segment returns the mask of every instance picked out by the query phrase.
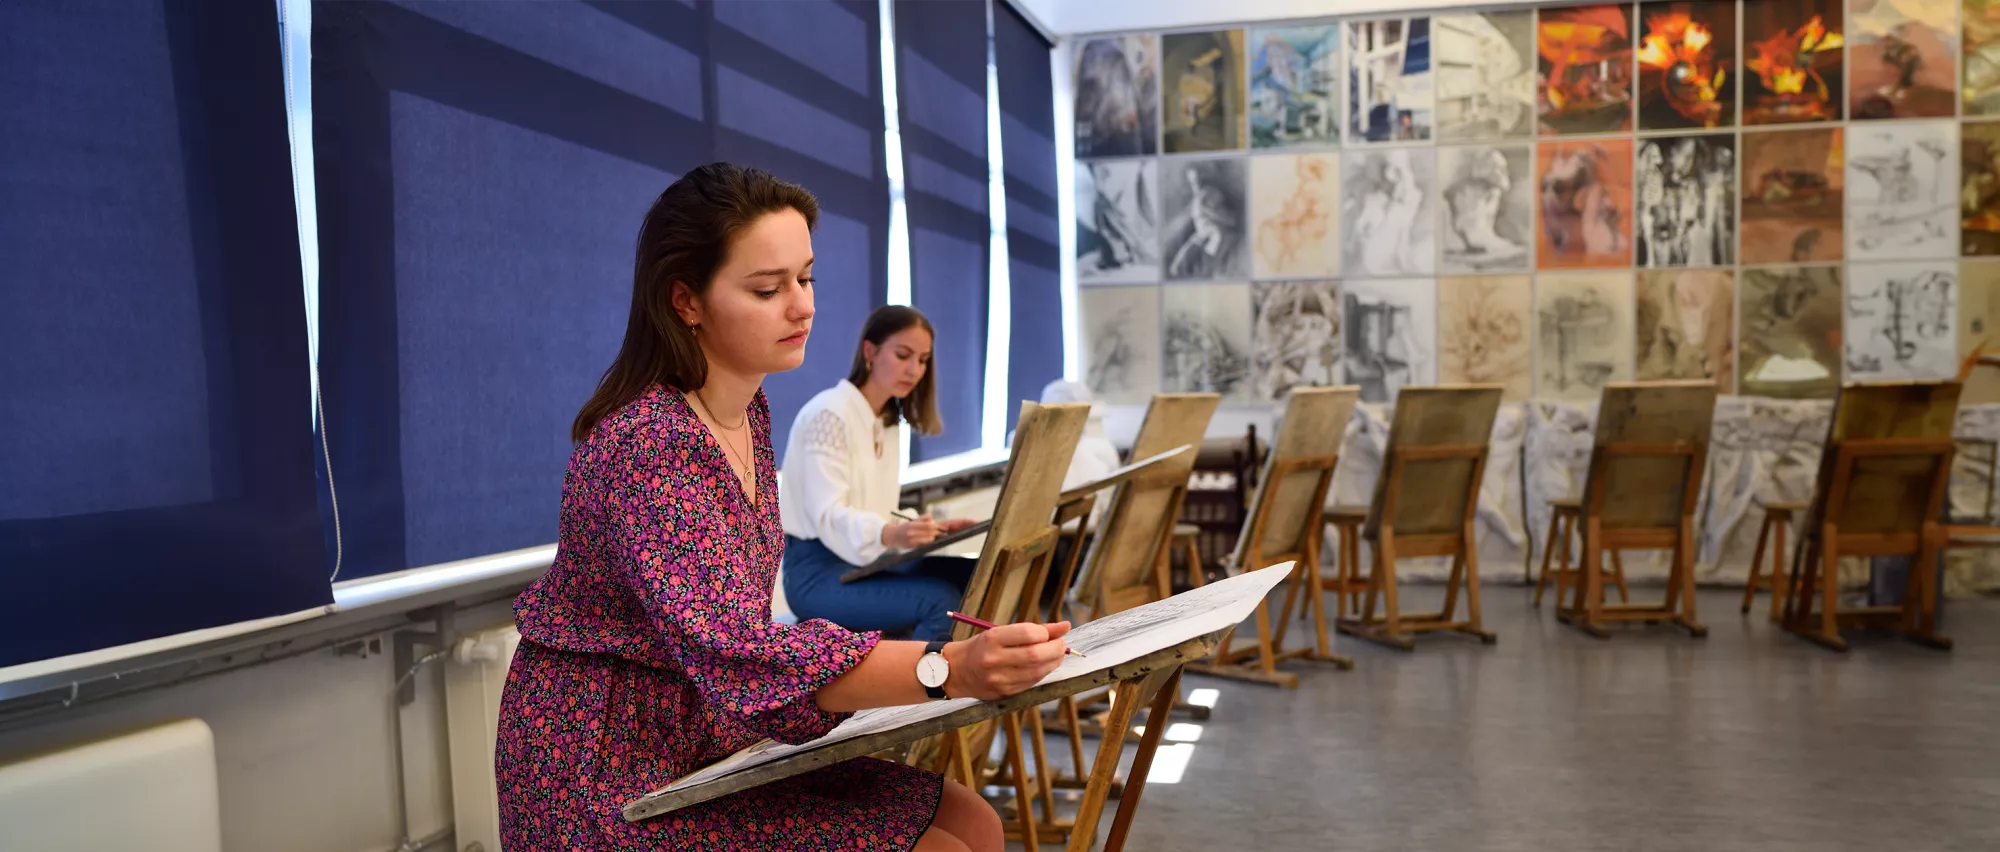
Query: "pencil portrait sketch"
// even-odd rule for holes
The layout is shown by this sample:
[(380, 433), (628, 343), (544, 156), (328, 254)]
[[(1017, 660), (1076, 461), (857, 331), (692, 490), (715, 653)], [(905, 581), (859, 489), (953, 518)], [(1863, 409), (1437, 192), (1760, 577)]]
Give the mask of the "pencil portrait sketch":
[(1258, 401), (1279, 402), (1291, 388), (1302, 386), (1331, 386), (1340, 383), (1341, 346), (1341, 309), (1338, 283), (1331, 281), (1256, 283), (1252, 289), (1253, 331), (1253, 394)]
[(1245, 235), (1246, 211), (1246, 166), (1240, 158), (1192, 159), (1166, 159), (1161, 166), (1164, 229), (1161, 253), (1166, 280), (1245, 279), (1251, 273)]
[(1081, 318), (1081, 345), (1086, 357), (1085, 381), (1100, 399), (1110, 404), (1138, 404), (1147, 402), (1160, 387), (1160, 288), (1156, 286), (1090, 287), (1077, 292)]
[(1345, 151), (1342, 162), (1342, 274), (1349, 277), (1429, 275), (1435, 270), (1435, 231), (1431, 194), (1437, 174), (1433, 149), (1391, 148)]
[(1160, 273), (1156, 204), (1157, 168), (1153, 160), (1116, 160), (1112, 161), (1079, 161), (1076, 166), (1077, 254), (1077, 277), (1085, 283), (1156, 281)]
[(1438, 150), (1439, 170), (1443, 181), (1441, 210), (1443, 251), (1441, 270), (1448, 274), (1529, 271), (1534, 213), (1533, 157), (1529, 145), (1445, 147)]

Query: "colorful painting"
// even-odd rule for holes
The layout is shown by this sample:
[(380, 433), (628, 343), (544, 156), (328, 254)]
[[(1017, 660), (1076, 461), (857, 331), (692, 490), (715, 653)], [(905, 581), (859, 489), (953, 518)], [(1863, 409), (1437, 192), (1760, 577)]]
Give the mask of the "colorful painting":
[(1541, 9), (1536, 34), (1538, 59), (1537, 107), (1541, 135), (1617, 132), (1631, 129), (1633, 118), (1632, 55), (1632, 11), (1627, 5), (1600, 5)]
[(1537, 265), (1542, 269), (1631, 266), (1632, 251), (1632, 183), (1633, 141), (1629, 139), (1546, 141), (1537, 146)]
[(1734, 383), (1735, 294), (1733, 273), (1725, 270), (1640, 271), (1635, 294), (1635, 378), (1640, 381), (1713, 379), (1720, 393), (1729, 393)]
[(1955, 116), (1956, 50), (1958, 0), (1852, 0), (1852, 15), (1848, 24), (1849, 118), (1858, 120), (1871, 119), (1949, 117)]
[(1825, 128), (1743, 133), (1742, 137), (1741, 262), (1745, 264), (1799, 263), (1837, 261), (1844, 255), (1844, 129)]
[(1965, 115), (2000, 115), (2000, 3), (1989, 0), (1965, 0), (1962, 8), (1963, 44), (1963, 80), (1960, 94)]
[(1665, 2), (1643, 2), (1638, 7), (1641, 37), (1637, 53), (1639, 72), (1639, 130), (1728, 127), (1735, 125), (1737, 76), (1736, 47), (1736, 3), (1732, 0), (1669, 0)]
[(2000, 256), (2000, 123), (1967, 123), (1961, 125), (1961, 253), (1970, 256)]
[(1839, 120), (1844, 103), (1844, 61), (1843, 0), (1768, 0), (1743, 4), (1743, 122), (1744, 126)]
[(1432, 117), (1435, 103), (1431, 70), (1431, 31), (1429, 18), (1419, 17), (1347, 22), (1346, 31), (1348, 143), (1427, 140), (1432, 137)]
[(1243, 149), (1246, 100), (1243, 65), (1244, 32), (1240, 30), (1173, 34), (1162, 36), (1162, 114), (1164, 121), (1163, 151), (1168, 154)]
[(1252, 147), (1261, 149), (1337, 144), (1340, 118), (1337, 98), (1339, 74), (1339, 25), (1325, 25), (1250, 30), (1249, 121)]
[(1782, 266), (1744, 269), (1739, 284), (1738, 394), (1793, 399), (1832, 398), (1841, 384), (1843, 291), (1841, 268), (1837, 266)]
[(1075, 96), (1074, 105), (1075, 157), (1150, 156), (1159, 152), (1159, 94), (1156, 64), (1159, 40), (1151, 34), (1086, 39), (1077, 49), (1073, 80)]

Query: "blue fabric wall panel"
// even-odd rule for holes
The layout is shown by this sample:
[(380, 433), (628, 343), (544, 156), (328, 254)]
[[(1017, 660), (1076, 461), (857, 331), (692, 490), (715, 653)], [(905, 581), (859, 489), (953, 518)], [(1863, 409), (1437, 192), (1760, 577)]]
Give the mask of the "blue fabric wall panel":
[(1063, 375), (1063, 319), (1061, 309), (1059, 213), (1054, 135), (1055, 120), (1049, 44), (1007, 3), (995, 3), (993, 18), (995, 63), (1001, 113), (1012, 313), (1008, 374), (1011, 430), (1020, 399), (1038, 399), (1044, 385)]
[(912, 443), (912, 460), (921, 461), (978, 448), (982, 441), (991, 223), (988, 202), (986, 9), (984, 2), (932, 2), (897, 0), (894, 6), (897, 52), (899, 123), (905, 163), (905, 197), (911, 232), (912, 303), (938, 328), (935, 349), (938, 406), (946, 431), (941, 436), (916, 438)]
[(0, 600), (0, 667), (329, 604), (315, 510), (304, 311), (276, 16), (268, 1), (201, 3), (60, 2), (0, 4), (0, 254), (14, 263), (0, 298), (0, 444), (13, 450), (0, 465), (0, 561), (10, 582)]
[[(872, 3), (792, 3), (791, 12), (818, 22), (813, 30), (772, 32), (772, 16), (700, 3), (452, 3), (316, 2), (315, 6), (316, 137), (322, 245), (322, 374), (345, 545), (344, 577), (358, 577), (553, 541), (569, 422), (617, 350), (630, 300), (632, 248), (645, 208), (677, 175), (718, 158), (766, 169), (815, 191), (825, 212), (816, 238), (822, 307), (813, 354), (824, 353), (828, 319), (854, 325), (885, 293), (887, 206), (878, 97), (851, 89), (857, 67), (866, 86), (879, 87), (879, 68), (843, 63), (823, 74), (797, 53), (801, 37), (841, 40), (831, 54), (871, 53), (877, 30)], [(845, 351), (768, 383), (780, 444), (799, 405), (846, 373)]]

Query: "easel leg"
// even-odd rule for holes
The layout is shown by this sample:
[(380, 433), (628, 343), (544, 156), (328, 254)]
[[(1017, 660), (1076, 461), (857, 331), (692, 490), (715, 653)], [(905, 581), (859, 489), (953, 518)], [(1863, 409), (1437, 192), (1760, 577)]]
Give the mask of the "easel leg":
[(1951, 650), (1953, 641), (1936, 633), (1938, 588), (1936, 566), (1940, 551), (1936, 540), (1940, 534), (1927, 532), (1924, 544), (1911, 571), (1912, 590), (1906, 594), (1905, 610), (1910, 612), (1911, 628), (1907, 634), (1912, 641), (1938, 650)]
[(1828, 524), (1822, 536), (1822, 607), (1820, 631), (1823, 643), (1842, 651), (1846, 650), (1845, 640), (1840, 637), (1838, 628), (1839, 556), (1837, 530), (1834, 525)]
[(1583, 521), (1584, 537), (1576, 588), (1576, 604), (1571, 624), (1591, 636), (1601, 639), (1609, 639), (1609, 632), (1599, 624), (1603, 592), (1603, 565), (1604, 551), (1599, 522), (1594, 516)]
[(1074, 765), (1074, 777), (1080, 782), (1087, 777), (1086, 760), (1081, 728), (1080, 716), (1074, 696), (1067, 696), (1061, 700), (1059, 708), (1067, 727), (1067, 735), (1071, 746)]
[[(1102, 816), (1109, 783), (1115, 774), (1122, 755), (1122, 747), (1145, 684), (1139, 679), (1120, 682), (1113, 690), (1113, 709), (1104, 717), (1102, 737), (1083, 797), (1074, 820), (1067, 848), (1069, 852), (1089, 852), (1094, 845), (1097, 826)], [(1156, 671), (1152, 676), (1166, 676), (1165, 672)], [(1164, 725), (1149, 726), (1149, 732), (1155, 727), (1164, 729)]]
[(1476, 536), (1469, 524), (1464, 532), (1462, 559), (1466, 567), (1467, 605), (1468, 611), (1468, 632), (1478, 637), (1482, 643), (1490, 645), (1497, 643), (1497, 634), (1483, 630), (1482, 604)]
[(1308, 587), (1309, 603), (1314, 621), (1317, 654), (1321, 659), (1333, 659), (1331, 643), (1325, 611), (1324, 589), (1317, 557), (1309, 557), (1308, 574)]
[[(1536, 587), (1532, 605), (1539, 608), (1543, 598), (1544, 591), (1551, 581), (1551, 565), (1555, 550), (1558, 545), (1558, 537), (1562, 528), (1560, 514), (1552, 508), (1547, 536), (1544, 543), (1539, 577), (1536, 582)], [(1557, 595), (1557, 607), (1561, 606), (1561, 590), (1558, 586)]]
[(1774, 531), (1774, 550), (1772, 554), (1770, 584), (1772, 600), (1770, 617), (1773, 622), (1781, 620), (1781, 609), (1783, 601), (1788, 599), (1794, 578), (1789, 568), (1789, 551), (1786, 545), (1786, 535), (1789, 518), (1784, 522), (1780, 522)]
[(1622, 564), (1621, 551), (1613, 550), (1610, 553), (1614, 579), (1620, 595), (1621, 604), (1629, 604), (1630, 600), (1625, 571)]
[(1161, 722), (1165, 717), (1172, 698), (1178, 691), (1181, 669), (1177, 667), (1151, 703), (1147, 718), (1148, 722), (1128, 777), (1128, 781), (1104, 847), (1104, 852), (1121, 852), (1134, 817), (1149, 773), (1151, 764), (1166, 725)]
[[(1740, 608), (1741, 613), (1746, 614), (1750, 611), (1756, 594), (1760, 587), (1760, 577), (1762, 573), (1766, 544), (1770, 536), (1772, 524), (1767, 521), (1760, 525), (1758, 537), (1753, 553), (1753, 558), (1745, 585), (1744, 594)], [(1777, 601), (1780, 596), (1775, 582), (1771, 586), (1773, 592), (1774, 616)], [(1772, 578), (1774, 582), (1777, 576), (1774, 558)], [(1782, 544), (1778, 544), (1778, 550), (1782, 551)]]
[(1015, 804), (1021, 841), (1025, 849), (1034, 852), (1039, 849), (1033, 793), (1027, 772), (1023, 750), (1022, 735), (1019, 713), (1008, 713), (1001, 716), (1000, 721), (1007, 739), (1007, 749), (1015, 791)]
[(1464, 579), (1466, 563), (1465, 554), (1462, 549), (1452, 555), (1451, 567), (1448, 576), (1446, 594), (1440, 613), (1440, 619), (1446, 622), (1454, 621), (1461, 587)]
[(1030, 743), (1033, 749), (1039, 796), (1045, 817), (1053, 822), (1055, 811), (1055, 803), (1053, 793), (1053, 773), (1047, 757), (1045, 739), (1045, 732), (1040, 708), (1033, 708), (1022, 712), (1029, 720)]
[(1696, 638), (1706, 638), (1708, 629), (1699, 623), (1693, 572), (1693, 532), (1691, 519), (1683, 519), (1674, 552), (1674, 567), (1683, 596), (1683, 606), (1681, 612), (1682, 625)]

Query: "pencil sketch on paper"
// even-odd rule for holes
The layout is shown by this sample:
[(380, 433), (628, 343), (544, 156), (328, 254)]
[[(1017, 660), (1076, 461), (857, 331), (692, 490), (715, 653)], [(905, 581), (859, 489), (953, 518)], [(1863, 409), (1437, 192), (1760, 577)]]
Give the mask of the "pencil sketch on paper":
[(1528, 275), (1439, 278), (1438, 285), (1438, 382), (1445, 384), (1503, 384), (1505, 400), (1525, 400), (1532, 394), (1532, 285)]
[(1157, 188), (1156, 163), (1150, 160), (1079, 161), (1076, 168), (1077, 228), (1077, 277), (1086, 283), (1154, 281), (1159, 277), (1158, 234), (1155, 208)]
[(1208, 32), (1168, 34), (1161, 39), (1165, 128), (1163, 153), (1216, 151), (1242, 148), (1245, 105), (1243, 58), (1244, 36), (1242, 29)]
[(1259, 401), (1279, 401), (1294, 386), (1334, 386), (1340, 381), (1341, 313), (1338, 283), (1331, 281), (1254, 283), (1253, 287), (1253, 393)]
[(1166, 280), (1197, 280), (1221, 278), (1247, 279), (1250, 271), (1245, 242), (1246, 205), (1245, 198), (1246, 169), (1242, 159), (1167, 159), (1162, 166), (1164, 235), (1161, 252)]
[(1339, 71), (1339, 25), (1252, 29), (1250, 37), (1251, 60), (1249, 90), (1251, 147), (1263, 149), (1307, 145), (1332, 145), (1338, 141), (1339, 113), (1337, 102)]
[(1220, 394), (1226, 402), (1246, 402), (1249, 390), (1250, 330), (1250, 292), (1246, 284), (1171, 285), (1162, 288), (1163, 334), (1162, 391), (1166, 392), (1210, 392)]
[(1726, 270), (1640, 271), (1635, 294), (1635, 378), (1640, 381), (1687, 379), (1714, 379), (1719, 393), (1728, 393), (1735, 383), (1734, 330), (1735, 297), (1732, 273)]
[(1447, 147), (1439, 150), (1439, 170), (1443, 178), (1443, 271), (1447, 273), (1526, 271), (1530, 268), (1531, 225), (1533, 221), (1532, 155), (1528, 145)]
[(1958, 143), (1956, 123), (1939, 121), (1857, 124), (1849, 129), (1847, 184), (1849, 188), (1848, 260), (1951, 257), (1958, 251)]
[(1845, 182), (1843, 128), (1743, 133), (1742, 141), (1742, 166), (1741, 263), (1748, 264), (1823, 262), (1841, 259), (1844, 247), (1844, 194)]
[(1261, 279), (1330, 277), (1339, 273), (1338, 230), (1339, 201), (1339, 159), (1330, 153), (1262, 156), (1250, 158), (1250, 196), (1254, 232), (1253, 277)]
[(1845, 316), (1845, 367), (1850, 381), (1893, 379), (1949, 379), (1957, 373), (1955, 297), (1957, 288), (1956, 264), (1950, 262), (1867, 264), (1850, 267)]
[(1632, 214), (1632, 141), (1628, 139), (1546, 141), (1537, 146), (1539, 224), (1536, 261), (1541, 269), (1588, 267), (1622, 267), (1630, 265)]
[(1841, 372), (1842, 298), (1841, 266), (1792, 266), (1743, 269), (1739, 283), (1739, 394), (1794, 399), (1833, 397), (1839, 386)]
[(1080, 158), (1154, 155), (1158, 152), (1160, 94), (1156, 69), (1157, 35), (1129, 35), (1088, 39), (1077, 49), (1073, 80), (1075, 96), (1074, 105), (1075, 156)]
[(1850, 119), (1949, 117), (1955, 116), (1956, 58), (1955, 53), (1959, 0), (1853, 0), (1848, 36), (1850, 99)]
[(1638, 145), (1635, 194), (1637, 266), (1650, 267), (1731, 265), (1735, 262), (1737, 165), (1733, 137), (1727, 134), (1645, 138)]
[(1099, 398), (1110, 404), (1135, 404), (1147, 402), (1159, 389), (1161, 340), (1160, 329), (1159, 287), (1152, 286), (1082, 288), (1078, 293), (1082, 323), (1082, 346), (1087, 355), (1086, 382)]
[(1395, 148), (1344, 152), (1342, 165), (1343, 199), (1341, 210), (1343, 274), (1349, 276), (1427, 275), (1434, 271), (1436, 244), (1430, 195), (1436, 179), (1434, 151), (1427, 149)]
[(1606, 384), (1630, 376), (1626, 366), (1632, 348), (1631, 278), (1629, 273), (1571, 273), (1538, 277), (1536, 319), (1539, 342), (1537, 376), (1539, 397), (1576, 401), (1597, 400)]
[(1346, 29), (1348, 143), (1430, 140), (1434, 95), (1431, 73), (1430, 19), (1422, 17), (1347, 22)]
[(1401, 388), (1413, 384), (1424, 385), (1436, 382), (1433, 332), (1436, 326), (1435, 282), (1427, 279), (1408, 280), (1350, 280), (1342, 283), (1344, 351), (1342, 355), (1345, 383), (1359, 386), (1361, 400), (1373, 403), (1392, 402)]
[(1537, 28), (1538, 78), (1537, 106), (1541, 135), (1624, 131), (1631, 129), (1633, 112), (1632, 59), (1632, 11), (1627, 4), (1543, 8), (1539, 12)]
[(1532, 10), (1510, 11), (1438, 16), (1433, 18), (1436, 90), (1437, 136), (1442, 141), (1464, 141), (1527, 137), (1533, 132), (1535, 120), (1535, 30)]
[(1789, 0), (1746, 4), (1743, 8), (1744, 87), (1743, 124), (1750, 125), (1839, 120), (1845, 102), (1843, 60), (1845, 55), (1844, 0)]

